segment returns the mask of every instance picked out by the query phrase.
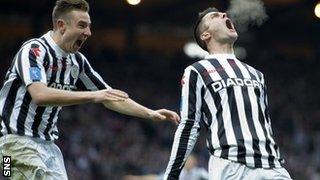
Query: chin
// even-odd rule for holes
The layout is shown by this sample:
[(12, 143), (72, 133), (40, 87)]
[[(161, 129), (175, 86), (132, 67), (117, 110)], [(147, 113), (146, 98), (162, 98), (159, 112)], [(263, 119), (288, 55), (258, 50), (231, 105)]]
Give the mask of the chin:
[(238, 36), (234, 36), (230, 38), (233, 40), (236, 41), (238, 38)]
[(236, 32), (234, 35), (233, 33), (230, 37), (230, 40), (234, 42), (238, 39), (238, 34)]

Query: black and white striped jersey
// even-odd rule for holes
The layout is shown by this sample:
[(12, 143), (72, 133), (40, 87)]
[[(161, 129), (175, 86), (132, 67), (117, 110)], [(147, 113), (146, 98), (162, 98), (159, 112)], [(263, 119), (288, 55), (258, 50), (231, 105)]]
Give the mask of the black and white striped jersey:
[(191, 65), (186, 68), (182, 79), (181, 116), (181, 121), (176, 131), (172, 148), (171, 155), (165, 174), (165, 179), (177, 179), (187, 157), (191, 152), (198, 137), (200, 128), (199, 123), (202, 119), (208, 131), (207, 140), (207, 147), (211, 155), (218, 157), (245, 164), (250, 167), (261, 168), (277, 168), (281, 167), (281, 160), (278, 148), (273, 138), (267, 99), (267, 91), (263, 75), (261, 72), (240, 61), (232, 54), (216, 54), (214, 55), (209, 55), (203, 60), (197, 62)]
[(1, 119), (0, 130), (0, 136), (8, 134), (15, 134), (35, 137), (50, 141), (58, 138), (58, 132), (57, 123), (58, 117), (61, 107), (54, 107), (50, 106), (42, 107), (38, 106), (33, 102), (31, 97), (26, 88), (34, 82), (41, 82), (45, 84), (49, 87), (71, 91), (74, 90), (94, 90), (110, 88), (104, 81), (98, 73), (94, 71), (85, 57), (80, 53), (65, 53), (54, 41), (50, 36), (51, 30), (40, 38), (30, 40), (24, 43), (14, 58), (11, 66), (8, 71), (2, 88), (0, 92), (0, 113)]

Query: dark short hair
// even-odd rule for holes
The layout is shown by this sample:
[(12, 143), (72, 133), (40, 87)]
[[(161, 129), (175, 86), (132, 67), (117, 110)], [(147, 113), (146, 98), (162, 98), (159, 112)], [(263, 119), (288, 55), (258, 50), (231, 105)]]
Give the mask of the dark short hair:
[(89, 12), (89, 5), (87, 1), (85, 0), (57, 0), (53, 9), (52, 16), (53, 25), (61, 16), (62, 16), (73, 10), (80, 10), (85, 12)]
[(198, 17), (195, 23), (194, 28), (194, 37), (198, 45), (203, 49), (207, 51), (207, 47), (206, 43), (202, 40), (201, 41), (201, 37), (200, 37), (202, 32), (200, 30), (199, 26), (201, 23), (204, 16), (211, 12), (218, 12), (220, 11), (216, 8), (214, 7), (211, 7), (207, 8), (207, 9), (203, 11), (198, 14)]

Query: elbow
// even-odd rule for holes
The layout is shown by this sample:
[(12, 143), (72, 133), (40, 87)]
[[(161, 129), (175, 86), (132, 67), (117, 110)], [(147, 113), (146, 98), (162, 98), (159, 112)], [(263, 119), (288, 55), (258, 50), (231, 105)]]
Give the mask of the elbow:
[(36, 95), (32, 96), (32, 101), (38, 106), (43, 106), (47, 105), (46, 102), (46, 96), (44, 94), (38, 93), (39, 94), (34, 94)]
[(31, 97), (33, 102), (38, 106), (45, 106), (49, 99), (50, 95), (50, 91), (46, 90), (48, 89), (47, 86), (41, 83), (34, 83), (29, 86), (28, 87), (28, 91)]

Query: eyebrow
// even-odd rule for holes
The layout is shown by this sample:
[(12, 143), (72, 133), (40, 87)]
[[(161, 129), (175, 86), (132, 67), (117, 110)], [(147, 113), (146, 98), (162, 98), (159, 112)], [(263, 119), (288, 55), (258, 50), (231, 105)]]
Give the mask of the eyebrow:
[(209, 16), (212, 17), (220, 14), (218, 13), (220, 12), (214, 12)]
[(78, 24), (84, 24), (91, 25), (91, 22), (86, 21), (82, 20), (80, 20), (79, 19)]

